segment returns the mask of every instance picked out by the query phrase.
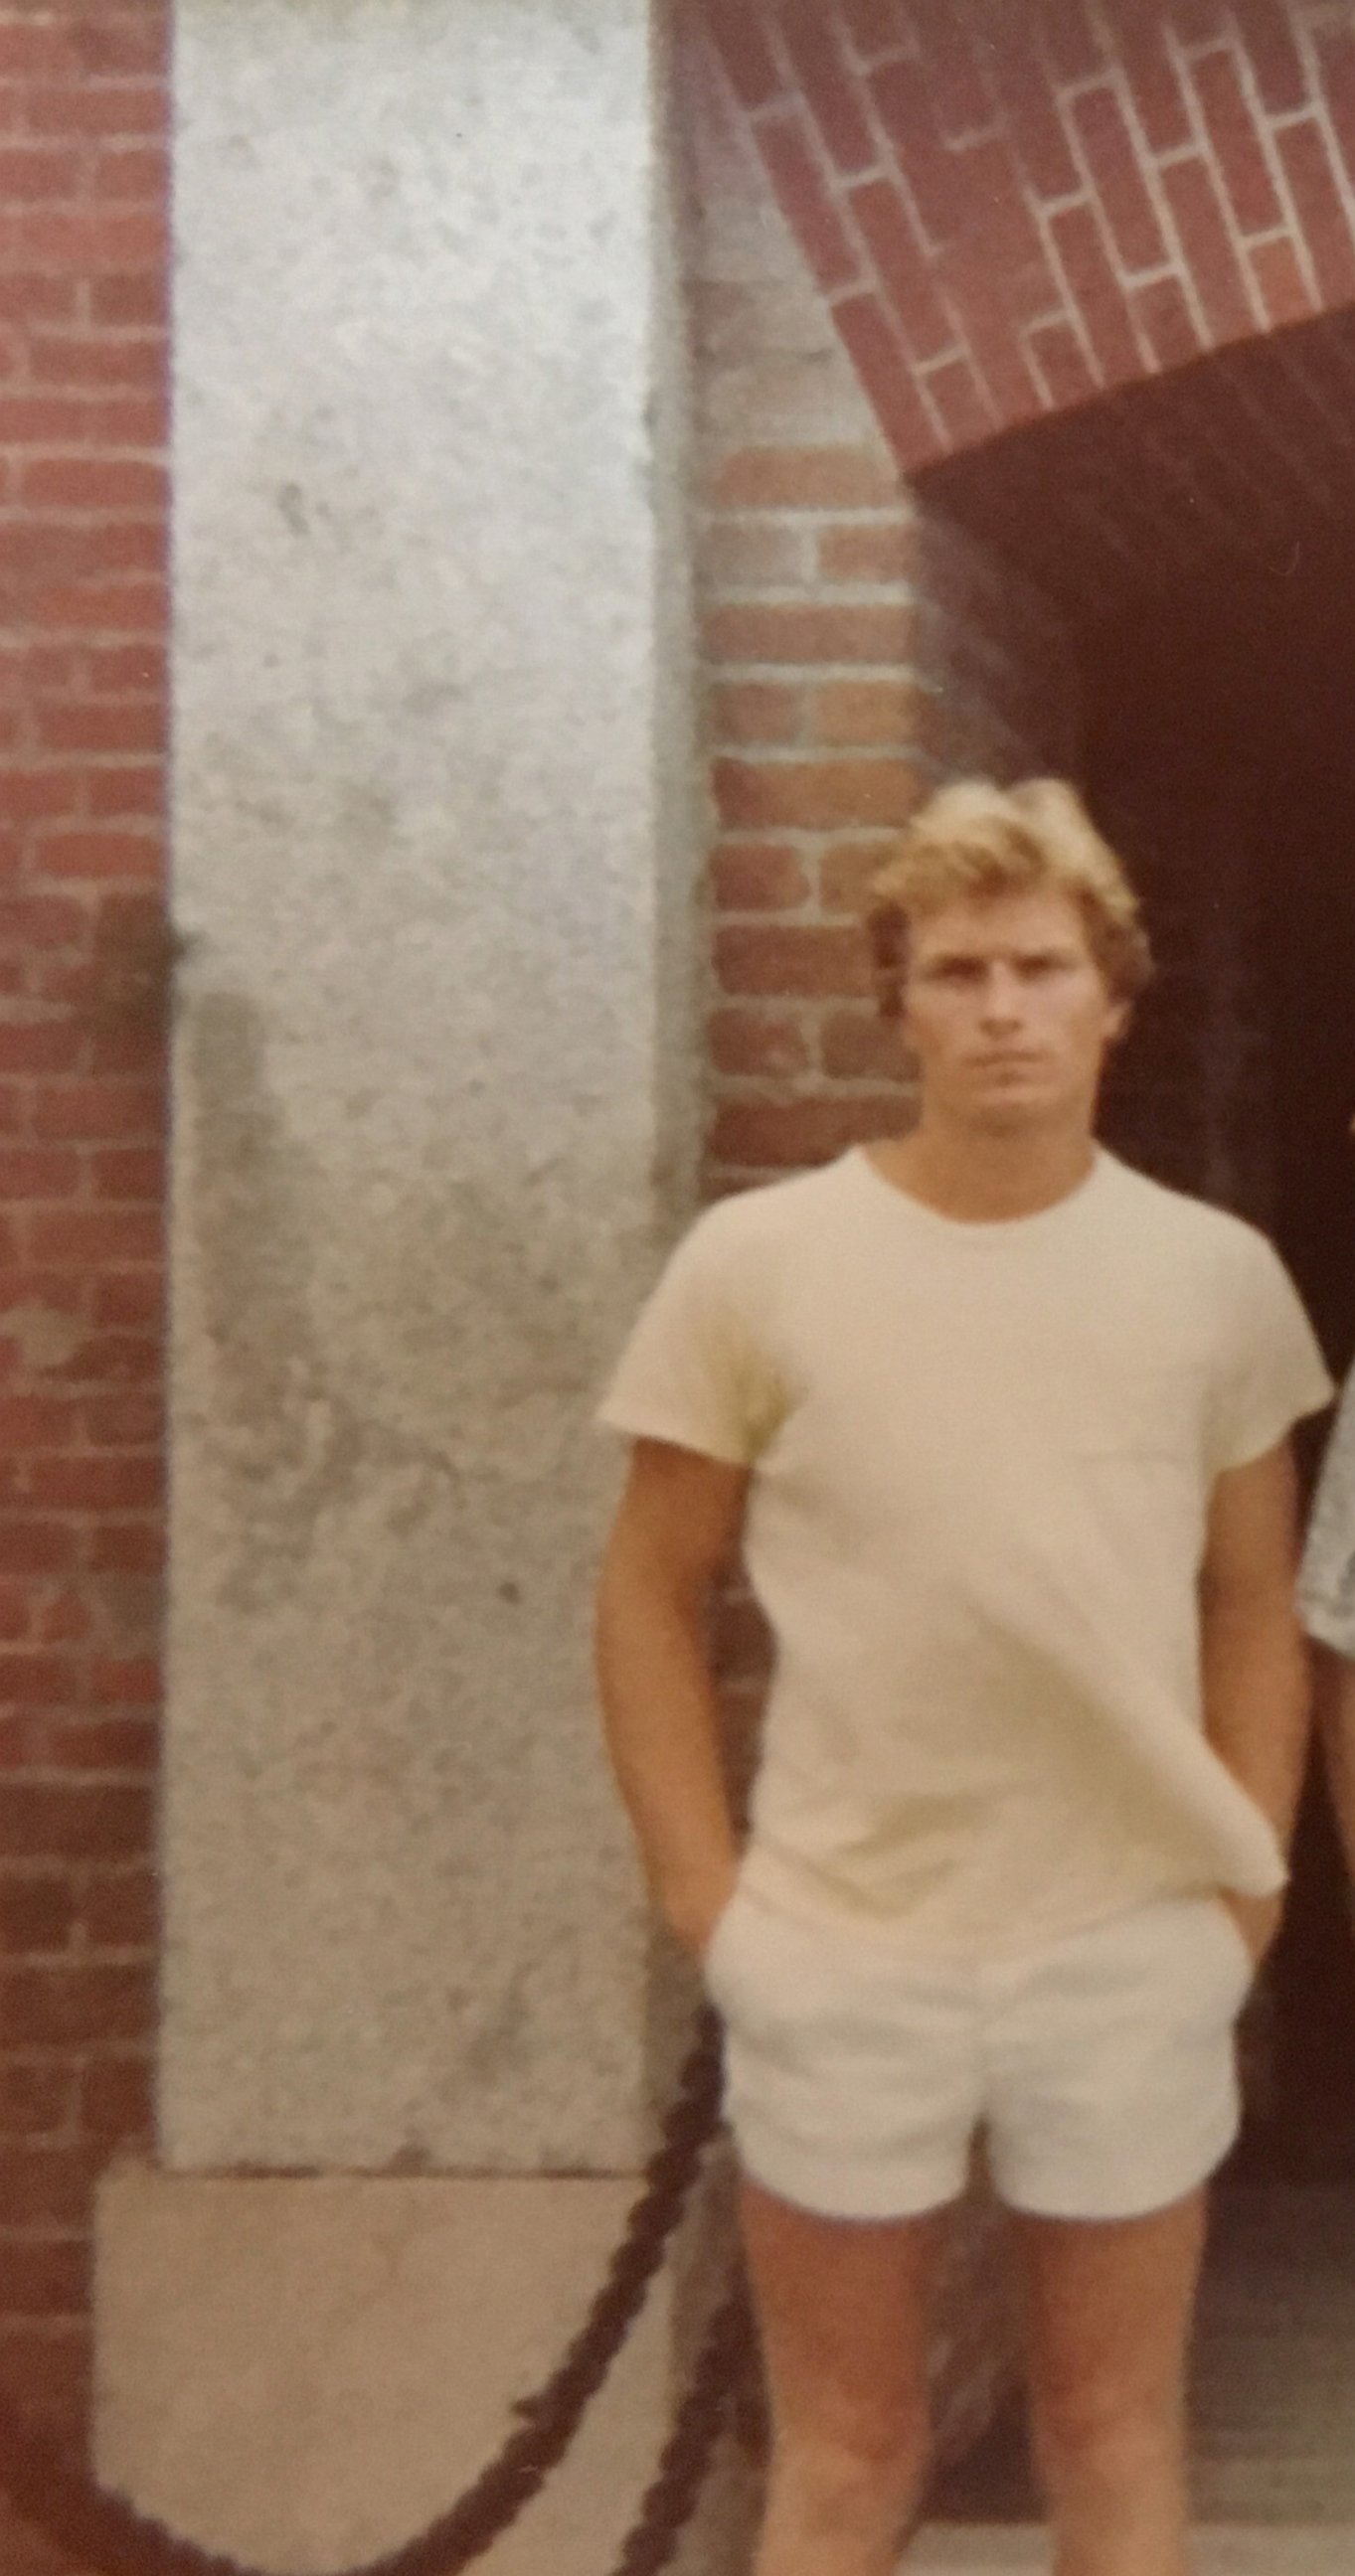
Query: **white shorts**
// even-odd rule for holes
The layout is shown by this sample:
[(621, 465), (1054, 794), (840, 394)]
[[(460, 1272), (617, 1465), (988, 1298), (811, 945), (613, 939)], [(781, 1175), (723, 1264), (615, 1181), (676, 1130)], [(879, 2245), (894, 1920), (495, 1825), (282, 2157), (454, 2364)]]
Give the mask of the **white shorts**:
[(1240, 2113), (1233, 2029), (1254, 1973), (1248, 1948), (1228, 1908), (1216, 1894), (1173, 1896), (1125, 1911), (1026, 1955), (976, 1962), (905, 1959), (843, 1931), (793, 1919), (740, 1885), (717, 1926), (705, 1960), (708, 1988), (726, 2023), (726, 2111), (745, 2171), (780, 2197), (824, 2215), (873, 2220), (917, 2214), (952, 2200), (965, 2186), (975, 2132), (985, 2130), (989, 2171), (1002, 2199), (1031, 2214), (1082, 2219), (1137, 2216), (1181, 2198), (1216, 2168), (1236, 2136)]

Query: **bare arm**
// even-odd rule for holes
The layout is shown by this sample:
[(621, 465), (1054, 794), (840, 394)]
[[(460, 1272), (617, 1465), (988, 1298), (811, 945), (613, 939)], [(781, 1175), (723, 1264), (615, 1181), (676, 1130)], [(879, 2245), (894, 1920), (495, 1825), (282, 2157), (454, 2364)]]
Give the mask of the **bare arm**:
[[(1309, 1737), (1311, 1696), (1308, 1658), (1293, 1599), (1297, 1556), (1297, 1485), (1289, 1443), (1220, 1476), (1213, 1492), (1201, 1589), (1205, 1720), (1208, 1737), (1228, 1769), (1272, 1822), (1283, 1849), (1288, 1850), (1301, 1791)], [(1227, 1898), (1259, 1959), (1280, 1921), (1281, 1897), (1257, 1899), (1230, 1892)]]
[(710, 1585), (731, 1556), (740, 1526), (747, 1484), (747, 1471), (662, 1441), (639, 1440), (605, 1554), (598, 1594), (596, 1632), (597, 1665), (607, 1741), (620, 1788), (631, 1816), (654, 1898), (680, 1940), (696, 1953), (703, 1950), (732, 1888), (737, 1854), (721, 1762), (719, 1710), (706, 1653), (705, 1617)]

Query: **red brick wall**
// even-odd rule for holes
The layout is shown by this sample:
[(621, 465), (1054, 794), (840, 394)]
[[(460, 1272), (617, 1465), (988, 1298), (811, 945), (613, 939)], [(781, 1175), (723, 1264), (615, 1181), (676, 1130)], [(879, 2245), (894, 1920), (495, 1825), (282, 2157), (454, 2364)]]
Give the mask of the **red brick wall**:
[(167, 0), (30, 0), (0, 8), (0, 1209), (0, 2164), (0, 2380), (34, 2412), (77, 2427), (87, 2388), (91, 2186), (118, 2141), (146, 2136), (153, 1991), (152, 1777), (157, 1738), (161, 1455), (161, 1234), (165, 937), (161, 913), (166, 607)]
[(1214, 349), (1355, 301), (1355, 19), (1311, 0), (975, 0), (695, 0), (717, 42), (773, 187), (797, 234), (898, 460), (910, 471), (995, 433)]

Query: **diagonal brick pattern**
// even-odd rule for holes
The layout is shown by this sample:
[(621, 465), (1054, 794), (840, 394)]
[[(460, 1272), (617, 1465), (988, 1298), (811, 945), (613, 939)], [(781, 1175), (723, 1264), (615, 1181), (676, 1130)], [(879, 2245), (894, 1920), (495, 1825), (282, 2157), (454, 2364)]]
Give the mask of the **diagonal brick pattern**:
[(1355, 300), (1355, 17), (1314, 0), (1037, 0), (1017, 10), (1001, 0), (698, 0), (769, 175), (902, 468), (910, 473), (991, 437), (1282, 325), (1340, 309)]

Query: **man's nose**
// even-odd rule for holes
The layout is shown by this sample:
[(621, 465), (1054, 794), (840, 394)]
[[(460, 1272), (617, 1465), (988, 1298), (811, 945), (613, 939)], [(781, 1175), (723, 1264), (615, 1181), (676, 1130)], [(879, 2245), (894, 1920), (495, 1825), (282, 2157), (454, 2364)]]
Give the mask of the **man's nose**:
[(993, 961), (988, 968), (983, 987), (983, 1011), (985, 1019), (1004, 1021), (1019, 1015), (1023, 994), (1022, 985), (1010, 967), (1001, 961)]

